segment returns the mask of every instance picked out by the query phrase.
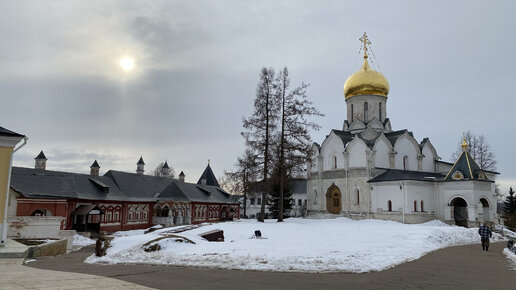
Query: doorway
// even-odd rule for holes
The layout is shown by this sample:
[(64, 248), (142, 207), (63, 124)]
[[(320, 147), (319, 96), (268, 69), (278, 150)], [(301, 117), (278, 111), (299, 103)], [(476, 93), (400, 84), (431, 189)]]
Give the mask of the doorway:
[(466, 227), (468, 227), (468, 223), (467, 204), (465, 200), (459, 197), (453, 199), (450, 205), (453, 206), (453, 217), (456, 225)]
[(340, 189), (334, 184), (333, 184), (328, 188), (326, 196), (326, 203), (327, 211), (330, 213), (334, 214), (338, 214), (342, 211), (341, 193)]

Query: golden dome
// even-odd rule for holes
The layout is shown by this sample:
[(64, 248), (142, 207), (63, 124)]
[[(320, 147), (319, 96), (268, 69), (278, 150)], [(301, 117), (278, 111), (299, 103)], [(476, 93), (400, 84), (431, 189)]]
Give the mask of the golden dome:
[(346, 81), (344, 85), (344, 94), (346, 99), (353, 96), (360, 95), (379, 95), (387, 97), (389, 90), (389, 84), (386, 78), (381, 73), (371, 69), (367, 61), (367, 54), (364, 58), (364, 62), (361, 69), (350, 76)]

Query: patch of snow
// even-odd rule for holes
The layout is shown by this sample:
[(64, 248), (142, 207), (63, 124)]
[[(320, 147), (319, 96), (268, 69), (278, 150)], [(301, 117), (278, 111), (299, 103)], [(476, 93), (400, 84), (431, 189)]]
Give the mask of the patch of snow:
[(29, 260), (25, 260), (24, 263), (25, 264), (32, 262), (38, 261), (35, 259), (27, 259)]
[(511, 263), (513, 267), (511, 268), (514, 270), (516, 270), (516, 254), (507, 248), (506, 248), (503, 250), (504, 256), (505, 254)]
[(95, 244), (96, 241), (78, 234), (75, 234), (73, 238), (73, 245), (76, 246), (85, 246), (93, 244)]
[[(162, 229), (143, 235), (144, 230), (139, 234), (132, 230), (130, 234), (120, 234), (116, 236), (104, 257), (91, 256), (86, 259), (86, 263), (140, 263), (214, 267), (231, 269), (277, 271), (296, 271), (319, 272), (337, 271), (360, 272), (381, 271), (405, 262), (417, 259), (429, 252), (448, 246), (479, 242), (478, 228), (466, 228), (448, 225), (438, 221), (434, 221), (422, 224), (403, 224), (393, 221), (371, 220), (356, 220), (341, 217), (330, 219), (312, 219), (290, 218), (281, 223), (271, 220), (261, 223), (254, 220), (243, 220), (213, 224), (185, 231), (177, 234), (194, 242), (195, 244), (173, 242), (164, 240), (160, 245), (162, 250), (154, 252), (144, 252), (142, 245), (162, 236)], [(224, 230), (225, 242), (209, 242), (198, 235), (217, 228)], [(264, 239), (252, 239), (255, 230), (260, 230)]]

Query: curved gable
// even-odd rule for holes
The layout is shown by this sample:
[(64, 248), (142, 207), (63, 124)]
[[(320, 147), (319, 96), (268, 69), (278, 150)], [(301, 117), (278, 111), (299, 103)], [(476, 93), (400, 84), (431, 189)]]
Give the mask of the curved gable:
[(375, 156), (375, 167), (385, 168), (389, 168), (390, 166), (389, 161), (389, 157), (390, 151), (391, 153), (393, 149), (391, 144), (384, 134), (382, 133), (377, 139), (374, 144), (374, 151), (376, 151)]
[(422, 146), (421, 153), (423, 155), (422, 166), (422, 170), (425, 172), (435, 172), (435, 161), (438, 160), (439, 156), (437, 154), (435, 149), (428, 138), (425, 138), (425, 139)]
[[(417, 158), (420, 153), (419, 145), (413, 137), (406, 131), (404, 134), (398, 137), (394, 145), (394, 151), (397, 153), (395, 159), (395, 168), (405, 170), (414, 170), (414, 171), (418, 169), (418, 163)], [(404, 168), (404, 159), (406, 155), (408, 159), (407, 164), (408, 168)]]
[(349, 154), (349, 166), (350, 168), (359, 167), (366, 167), (367, 165), (367, 156), (366, 151), (367, 153), (368, 148), (366, 144), (362, 139), (357, 136), (359, 135), (355, 135), (355, 136), (351, 142), (350, 142), (346, 148), (346, 152), (350, 153)]
[(332, 131), (324, 141), (321, 146), (320, 154), (323, 158), (323, 170), (329, 170), (339, 168), (344, 168), (344, 162), (343, 153), (345, 149), (344, 143), (343, 143), (342, 139), (338, 136)]

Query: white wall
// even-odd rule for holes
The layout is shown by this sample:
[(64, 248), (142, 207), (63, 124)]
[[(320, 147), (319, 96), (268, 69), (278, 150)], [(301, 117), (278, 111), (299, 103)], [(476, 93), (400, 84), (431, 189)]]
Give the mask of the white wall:
[(334, 157), (337, 157), (337, 168), (344, 168), (344, 160), (343, 153), (345, 148), (341, 139), (332, 132), (328, 137), (323, 143), (321, 147), (321, 154), (323, 157), (323, 171), (335, 169), (334, 162)]
[(417, 157), (419, 153), (419, 149), (418, 149), (413, 142), (408, 139), (407, 135), (403, 135), (398, 138), (395, 144), (394, 149), (397, 153), (395, 159), (395, 169), (404, 169), (403, 164), (403, 160), (404, 156), (408, 156), (409, 161), (407, 170), (418, 171), (418, 166)]
[(367, 145), (360, 139), (355, 138), (354, 141), (350, 142), (348, 146), (347, 150), (349, 153), (349, 167), (351, 168), (362, 167), (366, 167), (367, 165), (367, 153), (366, 155)]
[(424, 155), (423, 159), (422, 170), (425, 172), (435, 172), (435, 161), (436, 157), (428, 144), (425, 144), (422, 150), (422, 154)]
[(386, 143), (384, 139), (378, 139), (374, 147), (375, 152), (376, 150), (375, 157), (375, 167), (386, 168), (390, 168), (389, 161), (389, 154), (391, 150), (391, 147)]
[(395, 182), (382, 182), (380, 183), (372, 183), (372, 210), (373, 212), (377, 212), (377, 209), (381, 209), (384, 211), (388, 211), (388, 201), (391, 200), (392, 204), (392, 211), (398, 211), (402, 206), (402, 193), (399, 187), (399, 183)]

